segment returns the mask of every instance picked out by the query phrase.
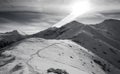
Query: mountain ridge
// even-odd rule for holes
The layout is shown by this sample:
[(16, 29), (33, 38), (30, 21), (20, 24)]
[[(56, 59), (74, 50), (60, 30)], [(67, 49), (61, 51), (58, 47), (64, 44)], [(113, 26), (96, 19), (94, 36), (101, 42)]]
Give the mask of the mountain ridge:
[[(22, 35), (16, 30), (12, 30), (14, 31), (4, 33), (0, 33), (0, 49), (3, 48), (11, 44), (16, 42), (25, 38), (26, 37)], [(2, 50), (0, 50), (0, 51), (1, 51)]]
[[(114, 53), (114, 51), (116, 52), (120, 52), (120, 41), (116, 41), (116, 37), (117, 38), (119, 39), (120, 33), (119, 29), (115, 29), (113, 28), (117, 28), (115, 27), (120, 28), (120, 21), (118, 20), (111, 19), (107, 20), (103, 21), (105, 22), (100, 23), (100, 25), (99, 24), (95, 25), (85, 25), (77, 22), (77, 25), (75, 21), (69, 23), (59, 28), (56, 28), (52, 29), (48, 28), (48, 29), (38, 33), (34, 34), (33, 37), (38, 37), (48, 39), (68, 39), (73, 41), (91, 51), (97, 55), (98, 55), (109, 62), (114, 65), (118, 68), (120, 69), (120, 68), (119, 64), (120, 65), (119, 61), (120, 55), (118, 53)], [(114, 34), (116, 35), (110, 36), (106, 34), (106, 31), (104, 31), (105, 30), (107, 30), (108, 33), (109, 31), (109, 34)], [(103, 27), (105, 28), (104, 29), (104, 30), (101, 28)], [(117, 24), (115, 23), (117, 20)], [(103, 26), (102, 27), (101, 26), (101, 25)], [(112, 32), (111, 30), (112, 28)], [(111, 23), (112, 22), (114, 23)]]
[[(99, 24), (93, 25), (85, 25), (76, 21), (73, 21), (59, 28), (55, 27), (51, 27), (47, 29), (32, 35), (33, 37), (36, 36), (34, 37), (39, 37), (48, 39), (52, 39), (51, 37), (48, 37), (53, 35), (53, 39), (59, 39), (61, 37), (61, 39), (64, 39), (63, 34), (63, 33), (66, 34), (71, 34), (68, 36), (66, 37), (74, 36), (76, 32), (77, 34), (78, 32), (78, 34), (82, 32), (85, 28), (86, 31), (87, 29), (86, 30), (87, 27), (92, 28), (91, 31), (93, 29), (100, 33), (102, 35), (106, 37), (111, 37), (108, 39), (112, 39), (114, 41), (118, 42), (119, 43), (120, 43), (120, 42), (117, 41), (119, 41), (119, 35), (120, 37), (119, 33), (120, 35), (119, 30), (120, 29), (113, 29), (114, 31), (114, 33), (116, 37), (110, 36), (107, 34), (113, 34), (111, 30), (110, 31), (109, 27), (105, 27), (104, 26), (104, 25), (107, 26), (113, 27), (114, 26), (118, 28), (120, 28), (119, 23), (120, 25), (120, 21), (118, 20), (112, 19), (108, 19)], [(118, 24), (114, 25), (111, 26), (109, 24), (109, 22), (111, 22), (113, 21), (114, 21), (112, 24), (114, 23), (117, 22), (117, 23)], [(103, 27), (106, 28), (104, 30)], [(115, 39), (117, 39), (118, 37), (118, 40)], [(107, 22), (108, 24), (106, 24)], [(62, 35), (62, 37), (60, 36)], [(54, 36), (55, 34), (55, 37)]]
[[(49, 74), (49, 72), (55, 74), (53, 73), (59, 74), (58, 72), (60, 72), (60, 74), (64, 74), (63, 72), (67, 72), (66, 74), (114, 74), (119, 74), (120, 72), (120, 52), (119, 41), (116, 42), (115, 38), (110, 36), (106, 35), (102, 28), (99, 28), (102, 26), (85, 25), (81, 23), (74, 21), (73, 21), (61, 27), (62, 28), (51, 27), (46, 30), (37, 33), (29, 36), (26, 36), (26, 39), (20, 39), (20, 41), (16, 40), (12, 45), (5, 48), (2, 48), (2, 50), (7, 50), (1, 53), (0, 54), (0, 74), (26, 74)], [(7, 38), (12, 40), (9, 35), (12, 33), (18, 36), (19, 36), (18, 32), (15, 30), (16, 31), (8, 32), (7, 31), (8, 36)], [(108, 23), (107, 25), (104, 29), (109, 31)], [(115, 31), (110, 31), (110, 33), (113, 33), (117, 31)], [(119, 27), (119, 26), (120, 25), (116, 26)], [(11, 37), (14, 38), (14, 36)], [(116, 30), (118, 29), (113, 29)]]

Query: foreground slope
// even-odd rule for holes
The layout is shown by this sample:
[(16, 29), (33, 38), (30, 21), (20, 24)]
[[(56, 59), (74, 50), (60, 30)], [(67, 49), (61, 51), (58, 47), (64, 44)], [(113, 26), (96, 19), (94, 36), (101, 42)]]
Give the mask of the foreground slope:
[(63, 70), (67, 72), (68, 73), (54, 73), (57, 74), (119, 74), (120, 72), (120, 70), (108, 62), (104, 60), (98, 56), (81, 46), (69, 40), (47, 40), (39, 38), (28, 38), (30, 39), (26, 39), (12, 45), (12, 46), (4, 48), (6, 51), (1, 54), (0, 59), (0, 74), (51, 74), (50, 71), (52, 72), (51, 69), (52, 67), (52, 70), (55, 69)]

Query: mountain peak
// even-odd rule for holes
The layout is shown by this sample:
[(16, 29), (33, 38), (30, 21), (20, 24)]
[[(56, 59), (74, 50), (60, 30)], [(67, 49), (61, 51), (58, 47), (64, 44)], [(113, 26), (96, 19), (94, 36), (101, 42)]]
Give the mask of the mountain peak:
[(18, 36), (19, 32), (16, 30), (14, 30), (10, 32), (6, 32), (5, 34), (17, 34)]
[(72, 23), (80, 23), (76, 21), (71, 21), (73, 22), (69, 22)]
[(103, 22), (96, 25), (95, 26), (99, 28), (103, 28), (108, 27), (110, 28), (114, 27), (119, 29), (120, 25), (120, 20), (114, 19), (107, 19), (103, 21)]
[(120, 21), (120, 20), (114, 19), (107, 19), (104, 21)]
[(101, 23), (106, 23), (111, 24), (109, 23), (114, 24), (120, 24), (120, 20), (114, 19), (109, 19), (105, 20)]
[(18, 33), (18, 31), (17, 30), (13, 30), (12, 33)]
[(72, 21), (72, 22), (66, 24), (59, 28), (55, 27), (52, 27), (40, 32), (33, 35), (31, 36), (35, 37), (33, 36), (38, 37), (39, 37), (47, 39), (51, 39), (58, 38), (58, 39), (62, 37), (62, 38), (66, 39), (64, 38), (70, 38), (80, 32), (82, 28), (84, 25), (85, 24), (82, 24), (76, 21)]
[(63, 26), (70, 27), (77, 27), (85, 25), (76, 21), (73, 21)]

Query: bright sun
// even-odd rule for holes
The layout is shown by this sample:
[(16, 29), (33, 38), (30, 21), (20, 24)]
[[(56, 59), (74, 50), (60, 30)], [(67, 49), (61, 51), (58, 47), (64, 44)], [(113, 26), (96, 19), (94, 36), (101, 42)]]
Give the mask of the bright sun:
[(56, 24), (52, 26), (54, 27), (55, 26), (56, 27), (60, 27), (74, 20), (78, 17), (83, 15), (83, 14), (87, 13), (91, 10), (91, 6), (89, 0), (86, 0), (82, 1), (76, 2), (70, 5), (70, 9), (72, 9), (70, 14), (62, 20)]
[(81, 2), (77, 2), (71, 5), (72, 11), (71, 15), (74, 15), (72, 16), (77, 17), (90, 11), (91, 10), (91, 6), (89, 1), (85, 1)]

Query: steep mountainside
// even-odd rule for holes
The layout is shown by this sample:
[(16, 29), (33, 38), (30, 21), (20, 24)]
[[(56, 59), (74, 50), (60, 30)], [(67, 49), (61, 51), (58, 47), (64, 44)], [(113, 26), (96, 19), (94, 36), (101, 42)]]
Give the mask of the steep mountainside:
[(115, 48), (120, 49), (120, 40), (119, 42), (120, 38), (120, 32), (119, 30), (120, 26), (120, 22), (119, 20), (109, 19), (110, 20), (105, 20), (104, 22), (97, 25), (86, 25), (79, 23), (75, 21), (69, 23), (65, 25), (60, 28), (52, 27), (53, 28), (48, 28), (48, 29), (33, 35), (35, 37), (39, 37), (47, 39), (71, 39), (83, 32), (87, 32), (87, 34), (89, 34), (91, 36), (96, 37), (94, 38), (99, 39), (111, 45)]
[(93, 26), (96, 28), (102, 33), (108, 37), (109, 37), (116, 40), (116, 41), (120, 41), (120, 21), (119, 20), (109, 19), (110, 20), (106, 20), (98, 25)]
[(20, 34), (19, 33), (19, 32), (15, 30), (11, 32), (1, 33), (0, 34), (0, 48), (2, 48), (10, 44), (20, 40), (24, 38), (25, 37)]
[[(26, 39), (14, 44), (13, 45), (3, 49), (6, 50), (7, 48), (7, 51), (3, 52), (0, 57), (0, 74), (55, 74), (53, 73), (58, 74), (119, 74), (120, 72), (120, 70), (116, 67), (108, 62), (97, 55), (93, 53), (87, 49), (69, 40), (47, 40), (39, 38), (28, 38), (30, 39)], [(118, 53), (116, 50), (115, 53)]]
[(79, 34), (79, 33), (84, 25), (75, 21), (74, 21), (72, 22), (71, 22), (67, 24), (64, 26), (63, 26), (60, 28), (53, 27), (49, 28), (48, 29), (41, 32), (37, 33), (31, 36), (35, 37), (39, 37), (47, 39), (53, 39), (57, 38), (66, 39), (71, 38), (77, 34)]

